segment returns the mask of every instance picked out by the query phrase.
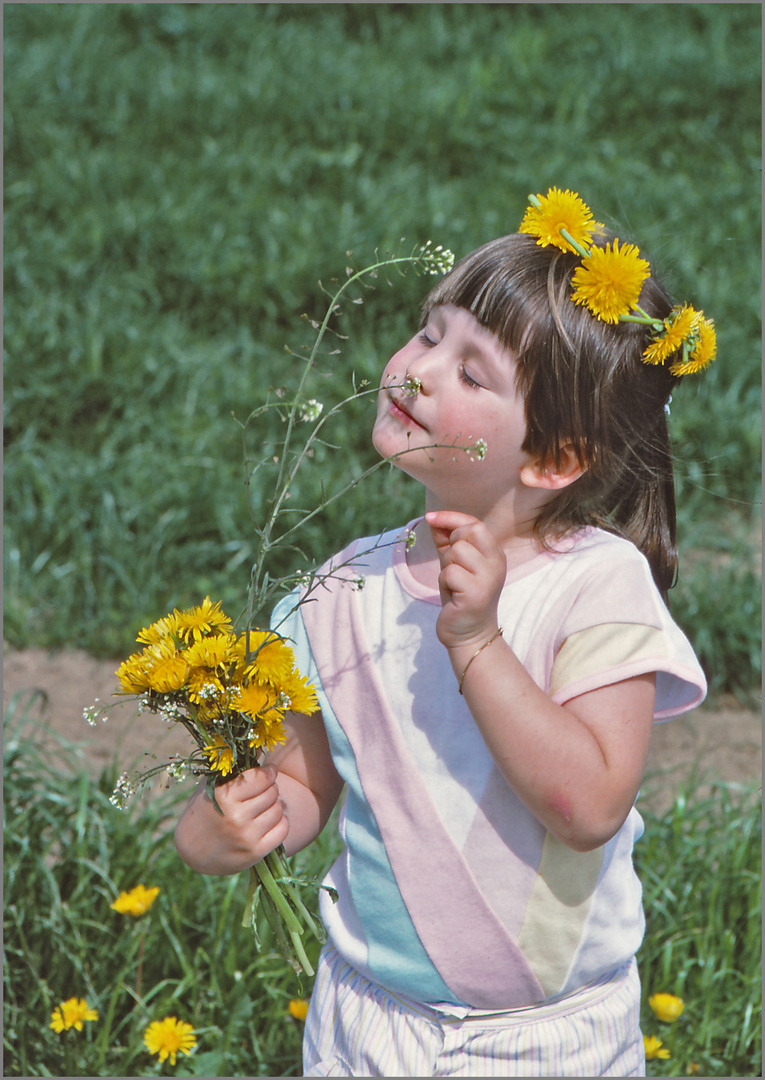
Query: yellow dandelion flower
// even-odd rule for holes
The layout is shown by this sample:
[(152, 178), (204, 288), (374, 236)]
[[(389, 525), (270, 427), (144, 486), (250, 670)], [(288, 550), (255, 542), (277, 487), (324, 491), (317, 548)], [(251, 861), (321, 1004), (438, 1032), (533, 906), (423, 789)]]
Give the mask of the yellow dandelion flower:
[(654, 1036), (643, 1036), (644, 1047), (645, 1051), (645, 1056), (647, 1060), (657, 1059), (666, 1059), (670, 1057), (669, 1050), (665, 1049), (661, 1040)]
[(287, 735), (284, 727), (282, 714), (275, 709), (257, 717), (255, 733), (250, 738), (249, 745), (253, 748), (260, 748), (266, 751), (272, 751), (277, 745), (287, 743)]
[(172, 1066), (176, 1065), (176, 1057), (179, 1052), (188, 1055), (196, 1045), (195, 1031), (191, 1025), (174, 1017), (167, 1017), (162, 1020), (151, 1023), (144, 1034), (144, 1043), (151, 1054), (158, 1054), (160, 1063), (169, 1057)]
[(233, 750), (221, 735), (215, 735), (212, 742), (205, 748), (204, 752), (208, 758), (209, 763), (211, 768), (225, 776), (232, 772), (234, 763)]
[(702, 316), (697, 329), (698, 341), (691, 350), (689, 359), (684, 363), (680, 361), (670, 367), (670, 373), (677, 375), (685, 375), (698, 373), (703, 370), (716, 358), (716, 333), (713, 321)]
[(592, 242), (593, 233), (603, 227), (594, 220), (590, 209), (577, 194), (568, 190), (564, 192), (556, 187), (551, 187), (546, 196), (538, 195), (534, 197), (534, 204), (528, 207), (518, 231), (537, 237), (537, 244), (543, 246), (551, 245), (568, 252), (581, 254), (575, 245), (561, 235), (561, 230), (565, 230), (577, 244), (586, 249)]
[(139, 643), (148, 644), (156, 644), (168, 638), (176, 639), (179, 635), (178, 612), (174, 611), (168, 615), (158, 620), (150, 626), (141, 630), (136, 639)]
[(232, 708), (250, 717), (254, 720), (263, 712), (272, 708), (277, 701), (273, 691), (257, 683), (250, 683), (249, 685), (237, 687), (232, 699)]
[(236, 662), (236, 639), (232, 634), (223, 633), (214, 636), (202, 638), (189, 646), (183, 654), (191, 668), (205, 668), (211, 671), (224, 667), (228, 667)]
[(664, 328), (657, 337), (645, 350), (643, 356), (644, 362), (655, 365), (663, 364), (665, 360), (681, 348), (685, 340), (698, 329), (701, 313), (686, 304), (679, 308), (675, 308), (663, 322)]
[(150, 689), (160, 693), (171, 693), (180, 689), (184, 686), (189, 672), (189, 667), (183, 653), (179, 652), (174, 643), (171, 639), (166, 639), (148, 647), (144, 651), (145, 662), (147, 667)]
[(291, 999), (288, 1008), (291, 1016), (300, 1021), (305, 1021), (307, 1015), (309, 1004), (308, 1000), (302, 999)]
[(121, 688), (119, 692), (129, 694), (141, 694), (150, 688), (149, 674), (144, 653), (132, 655), (119, 666), (116, 673)]
[(307, 677), (301, 676), (296, 667), (292, 672), (289, 679), (285, 680), (281, 687), (281, 691), (289, 700), (288, 708), (293, 712), (311, 714), (319, 708), (315, 689), (308, 681)]
[(83, 1023), (98, 1020), (98, 1012), (94, 1009), (89, 1007), (85, 999), (71, 998), (66, 1001), (61, 1002), (51, 1015), (50, 1027), (57, 1033), (68, 1030), (73, 1027), (78, 1031), (83, 1030)]
[(212, 602), (209, 596), (199, 605), (181, 612), (176, 612), (178, 628), (178, 632), (185, 641), (198, 641), (206, 636), (222, 632), (229, 632), (231, 628), (231, 620), (222, 610), (220, 601)]
[(139, 884), (129, 891), (123, 891), (111, 905), (114, 910), (121, 914), (136, 916), (142, 915), (149, 910), (160, 891), (159, 887), (146, 888), (143, 884)]
[[(240, 637), (237, 647), (244, 665), (243, 672), (244, 678), (277, 687), (290, 675), (295, 663), (294, 653), (288, 645), (271, 632), (251, 631)], [(250, 656), (249, 663), (247, 659), (248, 652)]]
[(620, 248), (618, 239), (603, 248), (594, 247), (582, 264), (575, 270), (572, 280), (574, 286), (573, 301), (578, 304), (584, 304), (598, 318), (607, 323), (616, 323), (622, 315), (627, 315), (638, 300), (644, 282), (650, 273), (649, 263), (640, 257), (635, 245), (625, 244)]
[(674, 1021), (682, 1014), (684, 1007), (684, 1003), (682, 999), (674, 995), (666, 993), (657, 993), (648, 998), (648, 1002), (650, 1007), (659, 1020), (670, 1023)]
[(229, 694), (223, 681), (216, 675), (214, 670), (206, 667), (192, 667), (189, 671), (186, 687), (189, 699), (209, 711), (214, 711), (217, 716), (220, 709), (216, 709), (216, 705), (224, 707), (228, 702)]

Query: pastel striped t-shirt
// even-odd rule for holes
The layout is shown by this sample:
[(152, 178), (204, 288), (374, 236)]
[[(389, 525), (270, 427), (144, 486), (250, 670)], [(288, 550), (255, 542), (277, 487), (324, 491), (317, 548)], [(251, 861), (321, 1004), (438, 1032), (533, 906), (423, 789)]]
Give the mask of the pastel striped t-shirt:
[[(640, 885), (632, 866), (632, 850), (644, 827), (634, 807), (618, 834), (604, 846), (588, 853), (575, 853), (542, 827), (499, 773), (459, 691), (448, 657), (434, 633), (441, 599), (414, 579), (405, 560), (408, 527), (353, 543), (321, 569), (326, 577), (299, 608), (294, 593), (277, 605), (271, 625), (293, 642), (300, 669), (316, 686), (335, 764), (348, 788), (340, 826), (345, 848), (326, 878), (340, 896), (336, 905), (323, 893), (322, 914), (334, 946), (348, 963), (389, 991), (417, 1001), (466, 1009), (509, 1009), (557, 999), (612, 973), (634, 956), (644, 932)], [(705, 695), (705, 679), (689, 643), (670, 616), (654, 584), (646, 561), (632, 544), (600, 530), (588, 528), (553, 551), (545, 551), (509, 573), (498, 610), (504, 637), (538, 685), (560, 705), (583, 692), (646, 672), (657, 672), (656, 720), (668, 719), (698, 705)]]

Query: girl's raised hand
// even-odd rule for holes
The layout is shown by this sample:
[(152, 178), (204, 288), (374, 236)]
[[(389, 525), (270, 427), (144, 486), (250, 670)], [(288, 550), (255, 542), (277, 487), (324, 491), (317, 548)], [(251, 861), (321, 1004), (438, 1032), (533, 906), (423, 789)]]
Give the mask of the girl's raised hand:
[(425, 519), (430, 528), (440, 561), (439, 585), (442, 607), (436, 626), (439, 639), (448, 649), (463, 645), (480, 645), (498, 629), (497, 607), (507, 573), (507, 559), (488, 527), (477, 518), (460, 512), (447, 510), (426, 513)]

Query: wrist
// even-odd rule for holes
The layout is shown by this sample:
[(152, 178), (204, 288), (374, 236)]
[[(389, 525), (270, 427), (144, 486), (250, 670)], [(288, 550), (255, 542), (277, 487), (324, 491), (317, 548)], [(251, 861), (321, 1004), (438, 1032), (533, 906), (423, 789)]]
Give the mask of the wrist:
[(451, 663), (458, 680), (458, 687), (460, 694), (463, 694), (463, 687), (468, 672), (473, 666), (475, 661), (496, 642), (502, 638), (502, 627), (496, 626), (493, 630), (489, 630), (485, 634), (471, 642), (461, 643), (449, 649)]

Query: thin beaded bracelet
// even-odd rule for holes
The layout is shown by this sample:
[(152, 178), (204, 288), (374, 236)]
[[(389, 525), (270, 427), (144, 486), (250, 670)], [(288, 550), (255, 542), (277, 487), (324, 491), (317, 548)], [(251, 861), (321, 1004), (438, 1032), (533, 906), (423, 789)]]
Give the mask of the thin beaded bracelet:
[(494, 635), (482, 644), (479, 648), (468, 661), (460, 678), (458, 687), (460, 695), (463, 695), (463, 683), (468, 670), (473, 662), (480, 653), (502, 635), (502, 627), (500, 627)]

